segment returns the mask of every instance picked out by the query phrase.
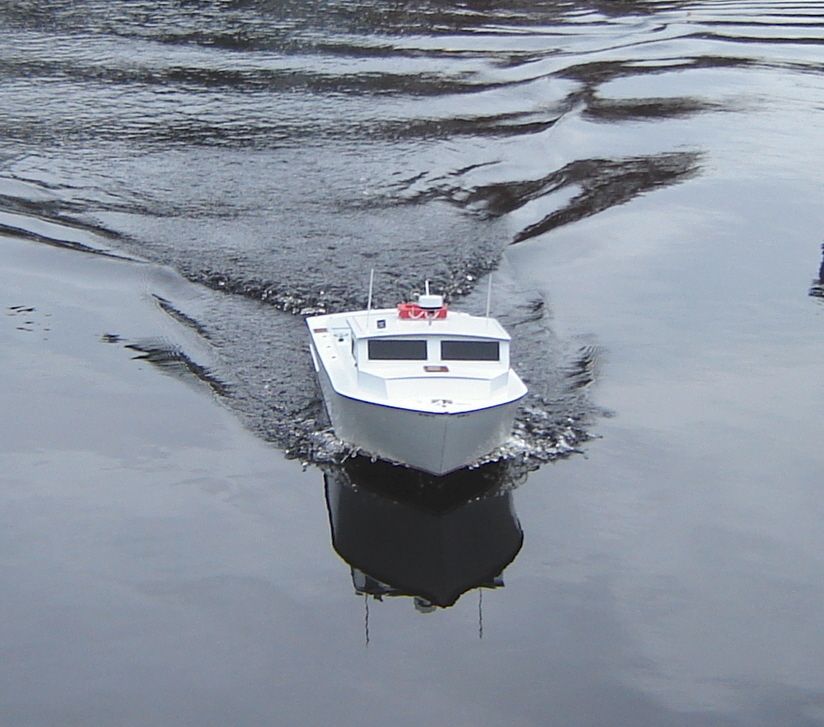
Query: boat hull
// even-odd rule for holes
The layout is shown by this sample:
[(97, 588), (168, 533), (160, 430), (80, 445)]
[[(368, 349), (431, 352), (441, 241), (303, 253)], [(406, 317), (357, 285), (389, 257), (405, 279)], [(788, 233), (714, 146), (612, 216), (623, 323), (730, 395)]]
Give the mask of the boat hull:
[(334, 388), (322, 364), (317, 370), (327, 411), (337, 437), (371, 455), (440, 476), (470, 465), (499, 446), (510, 436), (519, 400), (461, 413), (440, 413), (424, 412), (373, 403), (341, 395)]

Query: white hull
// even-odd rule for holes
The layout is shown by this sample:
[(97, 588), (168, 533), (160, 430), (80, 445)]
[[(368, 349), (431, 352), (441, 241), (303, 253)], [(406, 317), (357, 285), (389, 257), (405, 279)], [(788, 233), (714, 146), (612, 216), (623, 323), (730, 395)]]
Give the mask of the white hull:
[(327, 411), (336, 435), (343, 441), (357, 446), (368, 454), (440, 476), (471, 464), (497, 447), (510, 436), (518, 401), (457, 413), (440, 413), (424, 412), (372, 403), (341, 395), (334, 388), (324, 367), (319, 365), (318, 374)]

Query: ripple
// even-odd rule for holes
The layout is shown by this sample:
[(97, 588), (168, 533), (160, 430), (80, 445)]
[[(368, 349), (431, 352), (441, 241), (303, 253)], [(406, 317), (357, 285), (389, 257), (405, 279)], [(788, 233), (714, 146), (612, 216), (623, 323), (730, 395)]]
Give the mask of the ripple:
[[(758, 90), (776, 109), (788, 102), (787, 91), (803, 72), (811, 105), (822, 69), (819, 47), (824, 40), (824, 4), (755, 2), (606, 2), (458, 4), (430, 0), (413, 6), (365, 0), (325, 0), (310, 3), (237, 0), (222, 3), (33, 1), (0, 7), (0, 201), (0, 231), (45, 243), (148, 260), (177, 270), (200, 290), (197, 306), (157, 288), (159, 306), (214, 347), (217, 362), (205, 372), (227, 386), (221, 395), (254, 431), (306, 461), (336, 461), (353, 455), (328, 430), (305, 352), (301, 315), (363, 306), (369, 269), (376, 269), (376, 303), (390, 305), (418, 291), (427, 277), (459, 307), (482, 307), (476, 285), (492, 270), (508, 292), (498, 316), (529, 346), (516, 355), (532, 392), (518, 416), (516, 435), (496, 457), (528, 467), (579, 449), (597, 412), (587, 394), (597, 377), (600, 348), (555, 336), (549, 305), (502, 272), (508, 245), (538, 238), (551, 245), (555, 231), (700, 177), (715, 162), (706, 136), (695, 129), (752, 108), (751, 79), (775, 72)], [(177, 369), (199, 360), (174, 341), (155, 348), (150, 341), (144, 355)], [(719, 69), (735, 74), (734, 89), (717, 87)]]

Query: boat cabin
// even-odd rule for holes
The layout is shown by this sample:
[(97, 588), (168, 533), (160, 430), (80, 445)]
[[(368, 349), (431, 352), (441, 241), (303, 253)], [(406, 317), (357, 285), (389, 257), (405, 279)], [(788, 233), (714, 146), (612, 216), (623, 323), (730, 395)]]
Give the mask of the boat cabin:
[(389, 367), (414, 367), (429, 373), (447, 373), (452, 366), (466, 371), (475, 364), (487, 370), (509, 370), (509, 336), (494, 319), (481, 319), (460, 313), (451, 313), (448, 318), (433, 320), (403, 320), (394, 309), (373, 311), (369, 314), (356, 314), (347, 319), (348, 328), (340, 333), (350, 341), (350, 349), (356, 366), (362, 370), (380, 369), (387, 372)]

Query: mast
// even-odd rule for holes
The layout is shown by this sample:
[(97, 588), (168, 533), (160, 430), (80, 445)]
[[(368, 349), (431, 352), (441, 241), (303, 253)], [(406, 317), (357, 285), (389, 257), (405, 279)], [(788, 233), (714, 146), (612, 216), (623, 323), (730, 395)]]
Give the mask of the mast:
[(367, 308), (367, 319), (366, 326), (368, 331), (371, 312), (373, 293), (374, 271), (374, 267), (370, 271)]
[(488, 282), (488, 286), (485, 316), (487, 320), (487, 327), (489, 322), (491, 306), (492, 288), (492, 283), (493, 275), (490, 271)]

